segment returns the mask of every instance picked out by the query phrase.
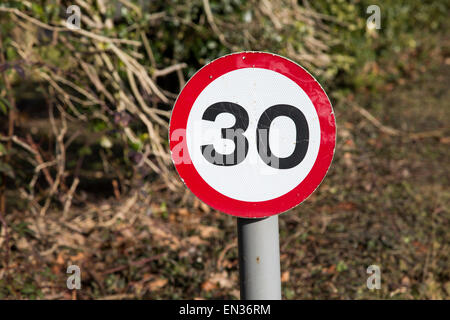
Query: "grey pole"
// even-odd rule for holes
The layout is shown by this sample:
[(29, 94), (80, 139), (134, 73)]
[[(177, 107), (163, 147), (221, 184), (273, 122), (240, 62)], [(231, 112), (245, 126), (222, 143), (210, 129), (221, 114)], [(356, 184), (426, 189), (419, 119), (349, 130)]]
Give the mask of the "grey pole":
[(266, 218), (259, 219), (237, 218), (240, 278), (240, 289), (241, 299), (246, 300), (281, 300), (281, 287), (279, 241), (278, 215)]

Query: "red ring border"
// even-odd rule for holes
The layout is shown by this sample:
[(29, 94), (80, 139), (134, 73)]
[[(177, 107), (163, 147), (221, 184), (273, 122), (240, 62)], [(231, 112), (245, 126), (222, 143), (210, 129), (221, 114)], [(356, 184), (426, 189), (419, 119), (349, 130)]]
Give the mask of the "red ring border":
[[(265, 68), (282, 74), (298, 84), (306, 93), (311, 100), (318, 115), (321, 132), (321, 141), (316, 161), (308, 174), (299, 185), (287, 193), (279, 197), (269, 200), (257, 202), (250, 202), (238, 200), (225, 196), (214, 189), (199, 175), (192, 162), (175, 164), (176, 169), (186, 185), (198, 198), (210, 206), (218, 210), (231, 215), (246, 218), (262, 218), (282, 213), (294, 207), (304, 201), (318, 187), (328, 171), (334, 154), (336, 138), (336, 126), (334, 114), (330, 100), (320, 85), (303, 67), (288, 59), (278, 55), (262, 52), (241, 52), (224, 56), (213, 61), (202, 68), (188, 81), (176, 100), (171, 116), (169, 132), (170, 151), (180, 142), (170, 140), (174, 129), (186, 129), (189, 113), (195, 101), (201, 92), (213, 81), (224, 74), (234, 70), (245, 68)], [(188, 153), (187, 147), (184, 151)]]

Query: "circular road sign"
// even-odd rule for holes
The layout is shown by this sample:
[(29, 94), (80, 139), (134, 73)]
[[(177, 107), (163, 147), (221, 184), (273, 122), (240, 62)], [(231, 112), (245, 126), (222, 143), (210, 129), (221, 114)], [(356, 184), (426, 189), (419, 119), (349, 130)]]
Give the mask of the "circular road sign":
[(260, 218), (282, 213), (299, 204), (315, 190), (323, 179), (331, 163), (335, 148), (336, 128), (332, 106), (326, 94), (318, 82), (301, 66), (281, 56), (259, 52), (242, 52), (228, 55), (213, 61), (202, 68), (189, 80), (177, 98), (171, 117), (169, 135), (172, 159), (180, 176), (189, 189), (204, 202), (214, 208), (231, 215), (248, 218)]

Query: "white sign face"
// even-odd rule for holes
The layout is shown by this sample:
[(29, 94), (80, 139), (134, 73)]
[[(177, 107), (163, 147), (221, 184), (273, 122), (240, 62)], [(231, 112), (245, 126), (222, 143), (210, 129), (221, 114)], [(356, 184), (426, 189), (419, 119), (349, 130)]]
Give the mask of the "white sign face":
[(318, 82), (302, 68), (293, 62), (282, 57), (266, 53), (244, 52), (223, 57), (202, 68), (186, 85), (176, 102), (170, 122), (170, 144), (173, 160), (181, 177), (194, 194), (211, 206), (226, 213), (243, 217), (265, 217), (285, 211), (298, 204), (311, 194), (325, 176), (332, 159), (335, 143), (335, 121), (330, 102)]
[[(205, 181), (213, 188), (224, 195), (237, 200), (252, 202), (270, 200), (281, 196), (296, 187), (307, 175), (315, 163), (320, 145), (320, 126), (317, 114), (313, 104), (306, 93), (293, 81), (281, 74), (268, 69), (258, 68), (247, 68), (232, 71), (221, 76), (213, 81), (200, 93), (193, 106), (187, 122), (186, 134), (188, 150), (195, 168)], [(279, 104), (290, 105), (300, 110), (306, 118), (309, 132), (309, 144), (304, 159), (292, 168), (282, 170), (267, 165), (259, 155), (257, 148), (257, 123), (269, 107)], [(232, 114), (224, 112), (219, 114), (214, 121), (203, 121), (203, 115), (208, 107), (220, 101), (228, 101), (239, 105), (247, 112), (249, 119), (249, 125), (243, 134), (248, 141), (248, 153), (244, 160), (237, 165), (227, 166), (218, 166), (208, 161), (203, 155), (201, 146), (213, 144), (216, 151), (223, 154), (231, 154), (235, 148), (234, 142), (229, 139), (223, 139), (221, 133), (222, 128), (230, 128), (236, 123), (236, 119)], [(296, 125), (292, 119), (286, 116), (280, 116), (273, 119), (270, 125), (269, 145), (273, 154), (279, 158), (289, 157), (293, 152), (296, 144)]]

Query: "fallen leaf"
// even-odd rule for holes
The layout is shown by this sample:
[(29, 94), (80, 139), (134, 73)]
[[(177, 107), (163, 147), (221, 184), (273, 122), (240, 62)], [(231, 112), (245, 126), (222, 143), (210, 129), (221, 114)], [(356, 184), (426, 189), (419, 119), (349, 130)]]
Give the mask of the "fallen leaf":
[(347, 152), (345, 152), (343, 157), (344, 161), (344, 163), (347, 167), (351, 167), (353, 166), (353, 162), (351, 153)]
[(225, 271), (224, 271), (220, 273), (213, 273), (210, 278), (209, 281), (218, 285), (219, 285), (220, 288), (230, 288), (234, 285), (233, 284), (229, 277), (227, 272)]
[(196, 246), (201, 245), (205, 245), (209, 243), (203, 240), (198, 236), (195, 235), (195, 236), (188, 237), (186, 240), (191, 244)]
[(85, 257), (84, 253), (83, 252), (79, 252), (77, 255), (73, 256), (70, 257), (70, 260), (74, 262), (83, 260)]
[(404, 276), (401, 281), (402, 285), (408, 287), (410, 286), (410, 279), (406, 276)]
[(166, 285), (168, 281), (169, 280), (162, 278), (160, 278), (150, 282), (148, 285), (148, 287), (150, 291), (154, 291), (160, 289)]
[(440, 142), (446, 144), (450, 144), (450, 137), (442, 137), (441, 139), (440, 137)]
[(219, 234), (220, 230), (217, 228), (213, 226), (211, 226), (199, 225), (198, 227), (200, 234), (201, 237), (204, 238), (210, 238)]
[(288, 282), (290, 277), (290, 272), (288, 271), (286, 271), (282, 273), (281, 278), (281, 282)]
[(204, 282), (203, 282), (201, 286), (202, 290), (207, 292), (211, 291), (215, 289), (217, 289), (217, 284), (209, 280), (208, 280)]
[(29, 246), (28, 241), (24, 238), (19, 238), (17, 242), (16, 240), (16, 245), (19, 250), (24, 250), (29, 248)]
[(143, 275), (142, 280), (143, 281), (145, 282), (151, 279), (152, 278), (152, 274), (148, 273), (147, 273)]
[(236, 289), (233, 290), (229, 293), (237, 299), (240, 299), (240, 291)]
[(130, 228), (125, 228), (121, 230), (121, 234), (127, 239), (135, 239), (135, 235)]
[(337, 208), (348, 211), (354, 210), (356, 208), (356, 204), (355, 204), (351, 202), (342, 202), (337, 205)]
[(200, 204), (200, 208), (201, 208), (203, 212), (208, 213), (211, 211), (210, 207), (204, 203), (202, 201)]
[(57, 257), (56, 262), (57, 264), (61, 265), (65, 264), (65, 260), (62, 254), (63, 253), (59, 253)]

